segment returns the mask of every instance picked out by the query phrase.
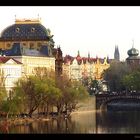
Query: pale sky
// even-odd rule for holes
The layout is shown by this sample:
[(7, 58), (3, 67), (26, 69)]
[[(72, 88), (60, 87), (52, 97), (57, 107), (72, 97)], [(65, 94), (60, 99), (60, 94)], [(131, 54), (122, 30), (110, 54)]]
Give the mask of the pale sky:
[(38, 18), (38, 13), (43, 25), (51, 30), (51, 32), (54, 36), (55, 46), (60, 45), (63, 52), (63, 56), (68, 54), (76, 57), (78, 49), (80, 51), (80, 55), (86, 57), (89, 51), (92, 58), (97, 56), (103, 58), (107, 56), (110, 58), (114, 58), (115, 43), (119, 47), (120, 57), (121, 60), (125, 60), (128, 56), (127, 51), (132, 48), (132, 40), (134, 40), (134, 47), (140, 51), (140, 6), (98, 6), (14, 6), (0, 6), (0, 32), (8, 26), (15, 23), (15, 14), (17, 19), (30, 18)]

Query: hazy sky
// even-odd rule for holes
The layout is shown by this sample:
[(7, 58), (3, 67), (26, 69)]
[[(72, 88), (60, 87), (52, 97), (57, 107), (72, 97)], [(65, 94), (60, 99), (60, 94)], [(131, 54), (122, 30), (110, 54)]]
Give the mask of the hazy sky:
[(97, 56), (102, 58), (108, 55), (110, 58), (114, 58), (115, 43), (119, 48), (121, 61), (128, 57), (127, 52), (132, 46), (132, 41), (134, 38), (134, 47), (140, 51), (140, 7), (136, 7), (110, 6), (99, 6), (101, 7), (95, 6), (54, 6), (14, 6), (16, 7), (10, 6), (11, 7), (4, 6), (0, 6), (0, 32), (9, 25), (14, 24), (15, 20), (15, 14), (17, 19), (24, 18), (38, 18), (38, 13), (41, 18), (42, 23), (46, 28), (50, 28), (51, 32), (54, 36), (55, 46), (60, 45), (63, 52), (63, 57), (67, 54), (74, 56), (76, 56), (79, 49), (81, 56), (87, 56), (89, 51), (92, 58)]

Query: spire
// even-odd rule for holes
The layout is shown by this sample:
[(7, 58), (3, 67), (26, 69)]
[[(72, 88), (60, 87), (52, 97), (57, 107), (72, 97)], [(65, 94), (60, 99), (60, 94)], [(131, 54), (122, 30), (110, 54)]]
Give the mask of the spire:
[(119, 54), (118, 46), (117, 44), (116, 49), (116, 50)]
[(88, 58), (90, 58), (90, 53), (88, 51)]
[(78, 49), (78, 53), (77, 57), (80, 57), (80, 51)]
[(107, 63), (109, 63), (109, 56), (107, 54)]
[(132, 41), (132, 48), (134, 48), (134, 38)]
[(118, 61), (120, 60), (120, 56), (118, 46), (119, 45), (115, 45), (115, 46), (114, 59)]
[(16, 14), (15, 16), (15, 22), (16, 20)]
[(96, 59), (98, 59), (98, 55), (96, 55)]
[(118, 46), (115, 44), (115, 51), (116, 51)]
[(39, 19), (39, 13), (38, 15), (38, 21)]
[(37, 16), (38, 21), (42, 22), (41, 21), (41, 18), (39, 14), (39, 12)]

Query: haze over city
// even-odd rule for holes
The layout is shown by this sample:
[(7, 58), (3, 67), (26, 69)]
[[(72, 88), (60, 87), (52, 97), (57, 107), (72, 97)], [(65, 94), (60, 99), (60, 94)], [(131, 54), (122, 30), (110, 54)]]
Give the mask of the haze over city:
[(85, 7), (59, 6), (55, 7), (43, 6), (24, 6), (10, 7), (11, 6), (0, 7), (0, 15), (1, 19), (0, 26), (0, 112), (0, 134), (14, 134), (18, 133), (25, 134), (53, 134), (57, 133), (66, 134), (116, 134), (136, 134), (140, 133), (140, 122), (138, 121), (140, 117), (140, 57), (139, 53), (140, 49), (140, 21), (139, 19), (140, 7), (119, 7), (115, 6), (105, 7), (99, 7), (93, 6)]
[(115, 45), (118, 45), (121, 60), (125, 60), (128, 56), (127, 51), (132, 48), (132, 44), (134, 39), (134, 47), (139, 50), (140, 46), (140, 20), (139, 15), (140, 11), (140, 7), (129, 7), (109, 6), (111, 7), (106, 6), (102, 7), (94, 6), (87, 6), (89, 7), (83, 6), (76, 7), (70, 6), (14, 6), (4, 6), (0, 8), (0, 15), (1, 19), (0, 26), (0, 32), (8, 26), (14, 24), (15, 19), (23, 19), (41, 18), (41, 22), (45, 27), (50, 29), (54, 39), (56, 47), (59, 44), (63, 52), (63, 57), (67, 54), (72, 56), (76, 56), (79, 49), (81, 56), (87, 56), (89, 51), (92, 58), (97, 56), (102, 58), (108, 56), (110, 58), (114, 58)]

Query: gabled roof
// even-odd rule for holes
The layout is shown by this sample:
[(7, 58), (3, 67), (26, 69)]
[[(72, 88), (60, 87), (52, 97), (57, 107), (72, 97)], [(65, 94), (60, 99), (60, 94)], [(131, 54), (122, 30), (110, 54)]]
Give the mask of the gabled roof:
[(12, 60), (17, 64), (22, 64), (22, 63), (18, 61), (13, 58), (9, 57), (1, 56), (0, 59), (0, 63), (4, 63), (3, 64), (10, 60), (11, 59)]
[[(91, 58), (87, 57), (83, 57), (77, 56), (79, 57), (73, 57), (69, 55), (66, 55), (64, 58), (64, 64), (68, 63), (69, 61), (71, 65), (72, 64), (74, 59), (76, 59), (78, 64), (80, 65), (82, 63), (86, 64), (87, 62), (91, 64), (93, 63), (97, 63), (97, 61), (98, 59), (100, 63), (103, 64), (105, 59), (106, 58), (97, 58), (99, 57), (94, 58), (90, 57)], [(107, 58), (107, 63), (111, 63), (112, 59)]]

